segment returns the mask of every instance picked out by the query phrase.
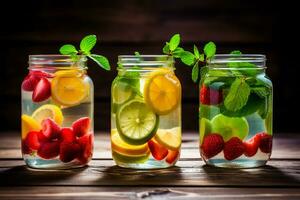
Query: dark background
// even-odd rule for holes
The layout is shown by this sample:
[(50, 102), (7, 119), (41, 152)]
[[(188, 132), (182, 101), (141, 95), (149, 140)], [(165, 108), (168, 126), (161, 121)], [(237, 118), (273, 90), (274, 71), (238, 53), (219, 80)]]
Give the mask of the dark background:
[[(72, 43), (77, 45), (82, 37), (88, 34), (97, 34), (99, 41), (94, 52), (105, 55), (109, 58), (114, 69), (108, 74), (90, 62), (89, 73), (95, 83), (95, 124), (96, 130), (108, 130), (110, 125), (110, 85), (116, 74), (116, 62), (118, 54), (131, 54), (135, 51), (145, 54), (160, 54), (165, 41), (169, 39), (174, 33), (181, 33), (184, 47), (192, 49), (193, 42), (202, 47), (205, 42), (212, 40), (218, 45), (217, 53), (228, 53), (232, 50), (238, 49), (245, 53), (255, 53), (266, 54), (267, 58), (268, 74), (274, 82), (274, 132), (298, 132), (299, 123), (298, 88), (298, 75), (300, 71), (297, 61), (296, 51), (292, 50), (298, 37), (296, 30), (299, 24), (297, 18), (296, 7), (289, 1), (280, 2), (255, 0), (250, 1), (230, 0), (225, 1), (209, 0), (205, 1), (199, 0), (153, 0), (99, 1), (101, 0), (81, 1), (77, 0), (69, 1), (54, 0), (50, 1), (6, 1), (6, 5), (1, 5), (0, 63), (1, 71), (0, 92), (1, 96), (0, 109), (0, 131), (13, 130), (18, 131), (20, 127), (20, 85), (27, 72), (28, 54), (56, 54), (61, 44)], [(190, 77), (191, 69), (177, 62), (177, 74), (183, 86), (183, 117), (183, 129), (194, 131), (198, 130), (198, 90), (197, 85), (193, 84)]]

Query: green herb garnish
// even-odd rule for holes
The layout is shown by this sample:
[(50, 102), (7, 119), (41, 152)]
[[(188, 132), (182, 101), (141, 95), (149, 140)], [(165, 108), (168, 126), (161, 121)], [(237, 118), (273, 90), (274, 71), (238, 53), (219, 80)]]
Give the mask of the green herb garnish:
[(102, 55), (92, 54), (91, 51), (96, 44), (97, 40), (97, 39), (96, 35), (88, 35), (83, 38), (80, 43), (80, 50), (77, 50), (75, 46), (71, 44), (67, 44), (62, 46), (59, 50), (61, 54), (71, 56), (74, 61), (78, 61), (80, 57), (80, 55), (84, 55), (86, 56), (95, 62), (101, 67), (106, 70), (110, 70), (110, 65), (108, 59), (104, 56)]

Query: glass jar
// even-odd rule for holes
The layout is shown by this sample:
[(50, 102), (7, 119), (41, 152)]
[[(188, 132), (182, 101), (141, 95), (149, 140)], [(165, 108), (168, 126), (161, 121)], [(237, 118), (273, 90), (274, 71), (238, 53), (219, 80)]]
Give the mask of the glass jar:
[(172, 57), (161, 55), (152, 55), (130, 56), (125, 55), (118, 57), (118, 74), (112, 83), (111, 92), (111, 145), (113, 158), (117, 165), (122, 167), (129, 168), (147, 169), (156, 168), (166, 168), (174, 165), (178, 159), (180, 154), (181, 140), (181, 84), (174, 72), (174, 61)]
[(272, 91), (272, 81), (266, 76), (265, 56), (253, 54), (247, 55), (233, 55), (221, 54), (215, 56), (208, 64), (208, 66), (203, 68), (203, 74), (200, 83), (200, 102), (199, 115), (200, 137), (200, 152), (202, 157), (206, 164), (219, 167), (238, 168), (248, 168), (262, 166), (266, 164), (270, 157), (272, 148), (272, 101), (273, 96)]
[(81, 56), (79, 60), (75, 62), (69, 56), (57, 55), (29, 55), (29, 72), (23, 81), (21, 86), (22, 104), (22, 114), (21, 118), (22, 124), (22, 154), (26, 164), (30, 167), (44, 169), (64, 169), (84, 166), (92, 159), (94, 137), (93, 124), (93, 82), (87, 74), (86, 57)]

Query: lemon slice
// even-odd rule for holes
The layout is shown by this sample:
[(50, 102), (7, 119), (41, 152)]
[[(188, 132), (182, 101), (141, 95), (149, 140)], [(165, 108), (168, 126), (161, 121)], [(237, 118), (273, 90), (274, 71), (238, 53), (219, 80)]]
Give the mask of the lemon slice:
[(31, 117), (27, 115), (23, 114), (21, 117), (22, 134), (22, 139), (25, 139), (28, 133), (28, 132), (33, 131), (39, 131), (41, 130), (41, 126), (40, 125), (36, 120)]
[(178, 127), (174, 127), (176, 128), (168, 129), (158, 129), (156, 135), (155, 133), (154, 139), (160, 144), (168, 149), (173, 151), (177, 151), (180, 148), (181, 144), (181, 129)]
[(118, 162), (125, 163), (143, 163), (147, 161), (150, 155), (150, 152), (147, 153), (143, 155), (133, 156), (125, 155), (118, 153), (114, 151), (112, 151), (112, 155), (114, 159), (118, 164)]
[(111, 142), (112, 150), (119, 153), (120, 154), (132, 156), (142, 156), (148, 153), (149, 153), (149, 149), (147, 143), (142, 145), (131, 145), (123, 141), (118, 133), (116, 129), (112, 129), (111, 132)]
[(144, 90), (144, 94), (145, 102), (153, 109), (156, 114), (162, 115), (167, 114), (174, 110), (179, 105), (181, 98), (181, 85), (174, 73), (170, 70), (164, 69), (160, 69), (162, 70), (157, 70), (151, 73), (148, 78), (145, 85)]
[(33, 112), (32, 117), (33, 118), (40, 124), (45, 119), (50, 118), (54, 120), (57, 124), (62, 125), (63, 120), (64, 118), (61, 110), (58, 106), (50, 104), (45, 104), (37, 109)]
[(51, 82), (51, 85), (52, 97), (56, 103), (58, 103), (64, 106), (73, 106), (79, 104), (85, 99), (88, 94), (88, 84), (84, 82), (82, 78), (77, 76), (80, 73), (75, 71), (77, 70), (65, 70), (63, 71), (59, 71), (54, 74), (55, 76)]

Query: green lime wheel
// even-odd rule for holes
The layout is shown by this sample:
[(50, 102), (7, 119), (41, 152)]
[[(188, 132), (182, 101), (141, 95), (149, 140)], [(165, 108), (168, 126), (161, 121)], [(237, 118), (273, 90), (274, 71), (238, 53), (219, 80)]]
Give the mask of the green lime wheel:
[(157, 130), (159, 122), (159, 116), (154, 113), (142, 100), (135, 99), (129, 101), (120, 107), (117, 113), (116, 118), (116, 123), (117, 129), (122, 139), (129, 144), (136, 145), (144, 144), (153, 137)]
[(130, 85), (126, 82), (119, 80), (118, 80), (114, 82), (112, 88), (112, 94), (113, 104), (121, 105), (122, 104), (129, 100), (133, 95), (134, 92), (133, 91)]

